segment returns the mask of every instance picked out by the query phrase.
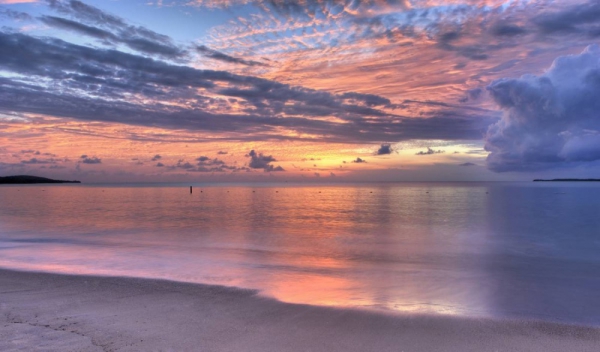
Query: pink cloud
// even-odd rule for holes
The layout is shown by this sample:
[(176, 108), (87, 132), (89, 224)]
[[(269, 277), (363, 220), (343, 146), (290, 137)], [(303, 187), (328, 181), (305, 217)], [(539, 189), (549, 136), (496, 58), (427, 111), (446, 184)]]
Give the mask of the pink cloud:
[(0, 0), (0, 4), (10, 4), (27, 3), (33, 3), (39, 1), (37, 0)]

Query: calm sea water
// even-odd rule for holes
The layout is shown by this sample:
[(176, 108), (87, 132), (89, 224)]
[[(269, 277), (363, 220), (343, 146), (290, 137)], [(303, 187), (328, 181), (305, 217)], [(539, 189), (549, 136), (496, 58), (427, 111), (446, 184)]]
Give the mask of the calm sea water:
[(102, 185), (0, 186), (0, 267), (66, 273), (137, 276), (259, 289), (263, 294), (288, 302), (370, 308), (420, 313), (449, 314), (480, 317), (541, 319), (600, 325), (600, 184), (582, 183), (407, 183), (380, 185), (297, 186), (287, 185), (196, 185), (191, 196), (187, 185), (106, 186)]

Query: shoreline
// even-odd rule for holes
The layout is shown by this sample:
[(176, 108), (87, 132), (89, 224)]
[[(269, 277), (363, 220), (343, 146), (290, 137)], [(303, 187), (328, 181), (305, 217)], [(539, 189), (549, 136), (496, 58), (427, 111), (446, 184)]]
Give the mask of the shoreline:
[(388, 314), (356, 309), (345, 309), (285, 303), (257, 295), (257, 291), (234, 288), (151, 279), (68, 275), (0, 269), (0, 351), (23, 351), (37, 349), (48, 351), (139, 351), (154, 350), (253, 351), (477, 351), (487, 350), (500, 351), (524, 350), (533, 351), (596, 351), (600, 341), (600, 328), (536, 321), (499, 320), (427, 315)]

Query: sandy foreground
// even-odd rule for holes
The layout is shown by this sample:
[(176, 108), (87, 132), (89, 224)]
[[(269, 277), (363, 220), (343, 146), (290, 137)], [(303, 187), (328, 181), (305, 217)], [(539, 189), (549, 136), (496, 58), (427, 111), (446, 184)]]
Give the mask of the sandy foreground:
[(288, 304), (259, 296), (253, 291), (214, 286), (145, 279), (73, 276), (0, 270), (0, 351), (407, 351), (600, 351), (600, 329), (538, 322), (501, 321), (434, 316), (382, 314), (356, 310)]

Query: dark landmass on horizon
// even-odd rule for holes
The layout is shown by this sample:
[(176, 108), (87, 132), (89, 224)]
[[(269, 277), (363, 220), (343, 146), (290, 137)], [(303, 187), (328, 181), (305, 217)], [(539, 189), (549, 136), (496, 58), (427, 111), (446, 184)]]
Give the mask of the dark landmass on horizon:
[(568, 178), (570, 179), (535, 179), (532, 181), (537, 182), (600, 182), (600, 179), (574, 179)]
[(47, 178), (35, 176), (25, 175), (16, 175), (12, 176), (0, 177), (0, 184), (41, 184), (64, 183), (81, 183), (81, 181), (77, 181), (75, 180), (71, 181), (63, 180), (55, 180)]

